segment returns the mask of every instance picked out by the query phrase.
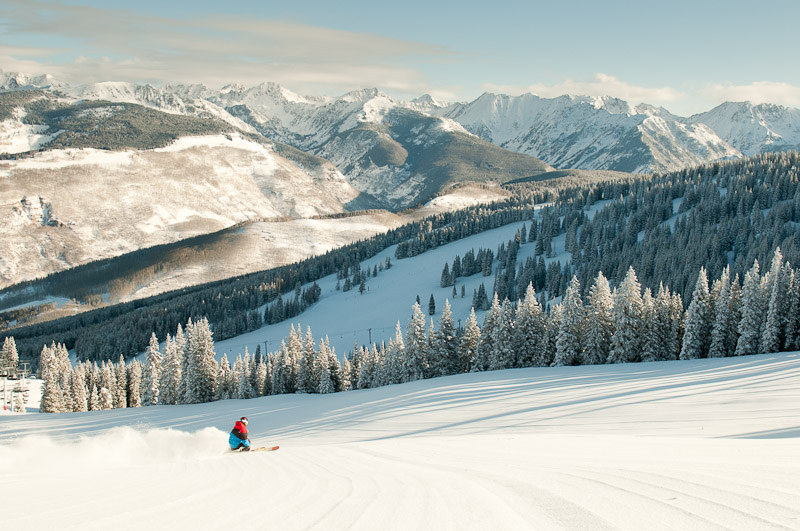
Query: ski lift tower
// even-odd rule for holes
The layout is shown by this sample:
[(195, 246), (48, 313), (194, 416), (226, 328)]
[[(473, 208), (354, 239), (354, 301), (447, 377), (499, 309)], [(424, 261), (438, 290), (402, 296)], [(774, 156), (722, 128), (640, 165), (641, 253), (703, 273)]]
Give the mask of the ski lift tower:
[(17, 405), (20, 400), (23, 405), (27, 404), (29, 395), (29, 387), (27, 379), (30, 375), (30, 366), (28, 362), (18, 362), (18, 364), (13, 366), (9, 365), (0, 367), (0, 406), (5, 410), (9, 410), (13, 412), (18, 409)]

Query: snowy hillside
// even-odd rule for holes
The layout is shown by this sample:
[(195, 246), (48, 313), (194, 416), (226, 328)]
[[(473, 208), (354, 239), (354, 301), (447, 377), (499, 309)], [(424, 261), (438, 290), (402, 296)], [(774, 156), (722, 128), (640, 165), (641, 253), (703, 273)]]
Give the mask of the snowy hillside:
[(755, 105), (749, 102), (726, 102), (707, 112), (695, 115), (687, 120), (691, 123), (702, 123), (707, 125), (730, 144), (746, 155), (753, 155), (763, 152), (793, 150), (800, 149), (800, 109), (788, 108), (780, 105), (764, 104)]
[(164, 149), (112, 151), (88, 149), (50, 150), (25, 159), (0, 161), (0, 172), (5, 184), (0, 191), (0, 217), (10, 221), (0, 226), (0, 287), (91, 261), (115, 256), (138, 249), (208, 233), (248, 220), (289, 216), (300, 217), (343, 212), (346, 204), (356, 199), (360, 194), (332, 167), (305, 170), (270, 148), (237, 134), (182, 138)]
[[(347, 292), (336, 289), (337, 279), (335, 274), (325, 277), (318, 282), (323, 291), (320, 301), (292, 320), (265, 326), (253, 332), (216, 343), (216, 351), (220, 356), (224, 353), (233, 358), (247, 347), (253, 353), (260, 344), (262, 352), (274, 352), (282, 340), (289, 335), (290, 327), (299, 325), (303, 333), (309, 325), (317, 337), (327, 336), (340, 358), (353, 348), (354, 343), (365, 345), (387, 341), (394, 336), (396, 324), (399, 320), (404, 331), (417, 294), (426, 310), (430, 295), (434, 296), (438, 312), (433, 316), (437, 325), (446, 299), (450, 301), (456, 324), (465, 325), (471, 308), (473, 293), (482, 284), (491, 292), (494, 277), (485, 277), (478, 274), (458, 280), (458, 296), (452, 297), (452, 287), (440, 287), (442, 266), (457, 255), (462, 255), (471, 249), (487, 248), (495, 250), (498, 244), (512, 239), (523, 223), (515, 223), (503, 227), (483, 232), (437, 248), (410, 259), (395, 260), (396, 246), (389, 247), (374, 257), (362, 262), (362, 267), (371, 269), (388, 258), (392, 261), (392, 266), (368, 282), (369, 290), (362, 295), (355, 289)], [(547, 261), (569, 259), (563, 251), (564, 237), (554, 238), (555, 256)], [(522, 247), (519, 254), (520, 260), (533, 255), (535, 245), (529, 244)], [(465, 297), (460, 297), (460, 286), (464, 284)], [(483, 312), (478, 311), (478, 321), (483, 323)]]
[[(3, 527), (33, 529), (137, 529), (146, 528), (217, 529), (229, 526), (232, 516), (258, 528), (294, 529), (799, 529), (800, 521), (800, 452), (797, 441), (800, 418), (800, 353), (622, 365), (522, 369), (468, 374), (332, 395), (288, 395), (183, 406), (163, 406), (96, 412), (44, 415), (0, 415), (0, 454), (3, 482), (13, 487), (4, 492)], [(256, 445), (279, 444), (278, 452), (226, 456), (227, 432), (241, 415), (249, 416), (251, 437)]]

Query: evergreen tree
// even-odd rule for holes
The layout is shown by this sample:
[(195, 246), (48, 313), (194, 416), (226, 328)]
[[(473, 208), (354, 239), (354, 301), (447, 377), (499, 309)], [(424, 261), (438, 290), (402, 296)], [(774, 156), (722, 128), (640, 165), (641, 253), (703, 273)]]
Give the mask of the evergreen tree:
[(501, 305), (499, 317), (494, 328), (492, 341), (493, 349), (489, 358), (489, 370), (501, 370), (511, 368), (515, 365), (516, 355), (514, 347), (514, 313), (510, 301), (506, 298)]
[(310, 326), (306, 332), (305, 340), (303, 344), (302, 355), (299, 361), (298, 374), (298, 391), (304, 393), (316, 393), (319, 387), (317, 378), (316, 355), (316, 349)]
[(435, 315), (436, 311), (436, 307), (435, 300), (433, 294), (431, 294), (430, 297), (429, 301), (428, 310), (429, 315)]
[(708, 283), (705, 268), (701, 268), (689, 308), (687, 312), (684, 339), (679, 359), (694, 359), (707, 357), (709, 340), (713, 323), (712, 302), (708, 287)]
[(642, 317), (642, 307), (641, 288), (634, 270), (631, 266), (615, 295), (614, 303), (613, 324), (614, 330), (611, 340), (611, 349), (606, 363), (620, 363), (637, 361), (641, 347)]
[(187, 354), (189, 358), (188, 369), (189, 373), (186, 378), (188, 395), (187, 403), (203, 403), (212, 401), (216, 393), (216, 378), (217, 370), (212, 333), (207, 319), (203, 318), (195, 323), (190, 334), (187, 338)]
[[(179, 403), (180, 395), (179, 395), (181, 379), (182, 357), (182, 353), (178, 347), (177, 343), (167, 334), (165, 343), (164, 360), (164, 369), (161, 373), (161, 380), (159, 384), (159, 399), (162, 404), (175, 404)], [(227, 398), (231, 398), (228, 394)]]
[(14, 337), (12, 335), (4, 338), (2, 349), (0, 352), (0, 368), (4, 367), (8, 369), (12, 372), (16, 372), (18, 369), (18, 362), (19, 358)]
[(574, 274), (561, 304), (562, 308), (562, 318), (556, 342), (556, 350), (553, 365), (577, 365), (583, 362), (584, 309), (580, 293), (580, 282)]
[(584, 364), (602, 364), (606, 362), (610, 351), (611, 339), (613, 335), (613, 299), (608, 281), (601, 271), (599, 272), (589, 292), (589, 304), (586, 315), (586, 326)]
[(726, 350), (730, 342), (727, 336), (730, 329), (730, 295), (731, 291), (730, 282), (730, 268), (726, 266), (721, 276), (714, 284), (712, 291), (718, 293), (714, 305), (714, 319), (711, 331), (711, 341), (709, 349), (708, 357), (724, 357), (732, 354)]
[(495, 337), (495, 329), (498, 327), (502, 312), (502, 308), (496, 293), (495, 293), (491, 306), (484, 319), (483, 325), (481, 329), (481, 340), (478, 346), (474, 362), (471, 369), (473, 372), (490, 370), (489, 369), (494, 353), (495, 347), (494, 343)]
[[(218, 366), (217, 379), (217, 393), (215, 397), (216, 400), (224, 400), (232, 398), (233, 395), (232, 390), (232, 372), (229, 361), (227, 357), (227, 353), (223, 353)], [(162, 388), (160, 395), (161, 403), (167, 403), (164, 401), (165, 395)], [(162, 383), (164, 380), (164, 371), (162, 374)], [(165, 345), (165, 352), (167, 351), (167, 347)]]
[(43, 389), (40, 404), (40, 411), (43, 413), (59, 413), (67, 411), (64, 399), (64, 392), (61, 386), (61, 379), (59, 373), (58, 360), (51, 349), (46, 346), (44, 346), (40, 363), (41, 374), (44, 381)]
[(317, 378), (319, 382), (319, 386), (317, 392), (321, 394), (326, 394), (335, 392), (335, 385), (332, 377), (330, 368), (331, 366), (330, 360), (331, 354), (327, 338), (326, 338), (320, 342), (317, 367), (318, 374)]
[(116, 388), (114, 397), (114, 406), (117, 408), (126, 408), (128, 404), (127, 387), (127, 370), (124, 358), (120, 353), (119, 360), (114, 369), (115, 373)]
[(128, 367), (128, 372), (127, 376), (128, 384), (128, 403), (129, 407), (141, 407), (142, 363), (134, 359)]
[(412, 307), (412, 316), (409, 321), (406, 331), (403, 365), (403, 381), (415, 381), (423, 378), (426, 370), (427, 352), (428, 342), (427, 342), (425, 317), (422, 312), (419, 304), (415, 303)]
[(82, 364), (78, 364), (73, 371), (71, 381), (72, 403), (72, 411), (79, 412), (83, 412), (88, 411), (88, 399), (86, 391), (85, 374), (84, 369)]
[(89, 405), (89, 411), (98, 411), (101, 409), (100, 404), (100, 397), (97, 386), (93, 384), (92, 391), (90, 396)]
[(756, 260), (752, 268), (746, 273), (742, 290), (741, 313), (741, 319), (738, 326), (739, 337), (735, 352), (736, 356), (756, 354), (758, 349), (761, 332), (761, 317), (763, 313), (763, 306), (760, 275), (758, 261)]
[(471, 308), (470, 314), (468, 318), (460, 344), (458, 362), (456, 368), (457, 373), (469, 372), (476, 360), (477, 351), (480, 341), (481, 331), (477, 323), (474, 308)]
[(455, 323), (453, 317), (449, 300), (446, 299), (444, 308), (439, 323), (439, 328), (436, 333), (434, 344), (436, 364), (435, 370), (442, 376), (453, 374), (460, 372), (458, 346), (458, 340), (456, 336)]
[(155, 333), (152, 333), (149, 345), (146, 351), (142, 387), (142, 405), (147, 406), (159, 404), (159, 386), (161, 378), (162, 366), (162, 356), (159, 347), (159, 343)]
[(769, 274), (770, 286), (768, 297), (766, 320), (759, 346), (759, 353), (770, 353), (780, 351), (784, 343), (787, 313), (789, 308), (787, 295), (789, 288), (787, 281), (790, 273), (783, 265), (783, 259), (780, 248), (776, 248)]

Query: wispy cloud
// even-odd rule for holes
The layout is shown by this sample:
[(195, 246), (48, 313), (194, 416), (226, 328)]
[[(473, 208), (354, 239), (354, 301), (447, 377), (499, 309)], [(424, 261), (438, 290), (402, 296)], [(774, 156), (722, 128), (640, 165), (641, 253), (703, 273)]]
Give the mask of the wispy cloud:
[(750, 101), (754, 103), (773, 103), (800, 108), (800, 87), (781, 82), (760, 81), (744, 85), (722, 84), (713, 84), (704, 89), (704, 94), (709, 100), (718, 102), (725, 101)]
[[(417, 93), (431, 88), (414, 64), (420, 61), (435, 62), (454, 56), (448, 48), (364, 33), (342, 31), (290, 22), (226, 16), (215, 18), (176, 19), (142, 14), (127, 10), (68, 5), (37, 0), (6, 0), (0, 23), (5, 30), (0, 38), (0, 58), (4, 69), (23, 69), (33, 73), (51, 73), (69, 82), (112, 80), (164, 82), (203, 82), (210, 85), (221, 85), (233, 80), (247, 84), (270, 80), (288, 85), (297, 91), (328, 92), (366, 86), (379, 86), (400, 92)], [(39, 35), (65, 43), (59, 60), (48, 59), (51, 50), (23, 49), (13, 46), (15, 35)]]
[(594, 96), (612, 96), (636, 103), (644, 102), (660, 104), (674, 102), (684, 99), (687, 95), (671, 87), (648, 87), (633, 85), (623, 81), (616, 77), (602, 73), (597, 73), (591, 81), (578, 81), (569, 79), (557, 84), (535, 84), (527, 86), (518, 86), (485, 84), (483, 89), (494, 92), (502, 92), (513, 95), (525, 93), (531, 93), (544, 97), (556, 97), (564, 94)]

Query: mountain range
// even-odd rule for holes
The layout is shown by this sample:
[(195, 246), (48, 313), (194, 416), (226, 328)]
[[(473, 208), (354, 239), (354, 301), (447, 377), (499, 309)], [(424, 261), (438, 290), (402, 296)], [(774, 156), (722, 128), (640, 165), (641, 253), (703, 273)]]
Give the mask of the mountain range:
[(234, 83), (217, 90), (197, 84), (156, 86), (121, 82), (69, 85), (52, 77), (0, 72), (0, 216), (11, 221), (0, 227), (0, 287), (78, 265), (225, 229), (245, 222), (305, 218), (368, 209), (397, 211), (420, 206), (469, 181), (492, 186), (509, 182), (559, 178), (563, 168), (633, 172), (668, 171), (710, 161), (800, 147), (800, 110), (776, 105), (727, 102), (707, 112), (684, 118), (648, 104), (634, 105), (612, 97), (563, 96), (549, 99), (529, 94), (517, 96), (486, 94), (468, 103), (441, 103), (428, 94), (410, 101), (397, 100), (374, 88), (354, 91), (338, 97), (300, 95), (271, 82), (248, 88)]

